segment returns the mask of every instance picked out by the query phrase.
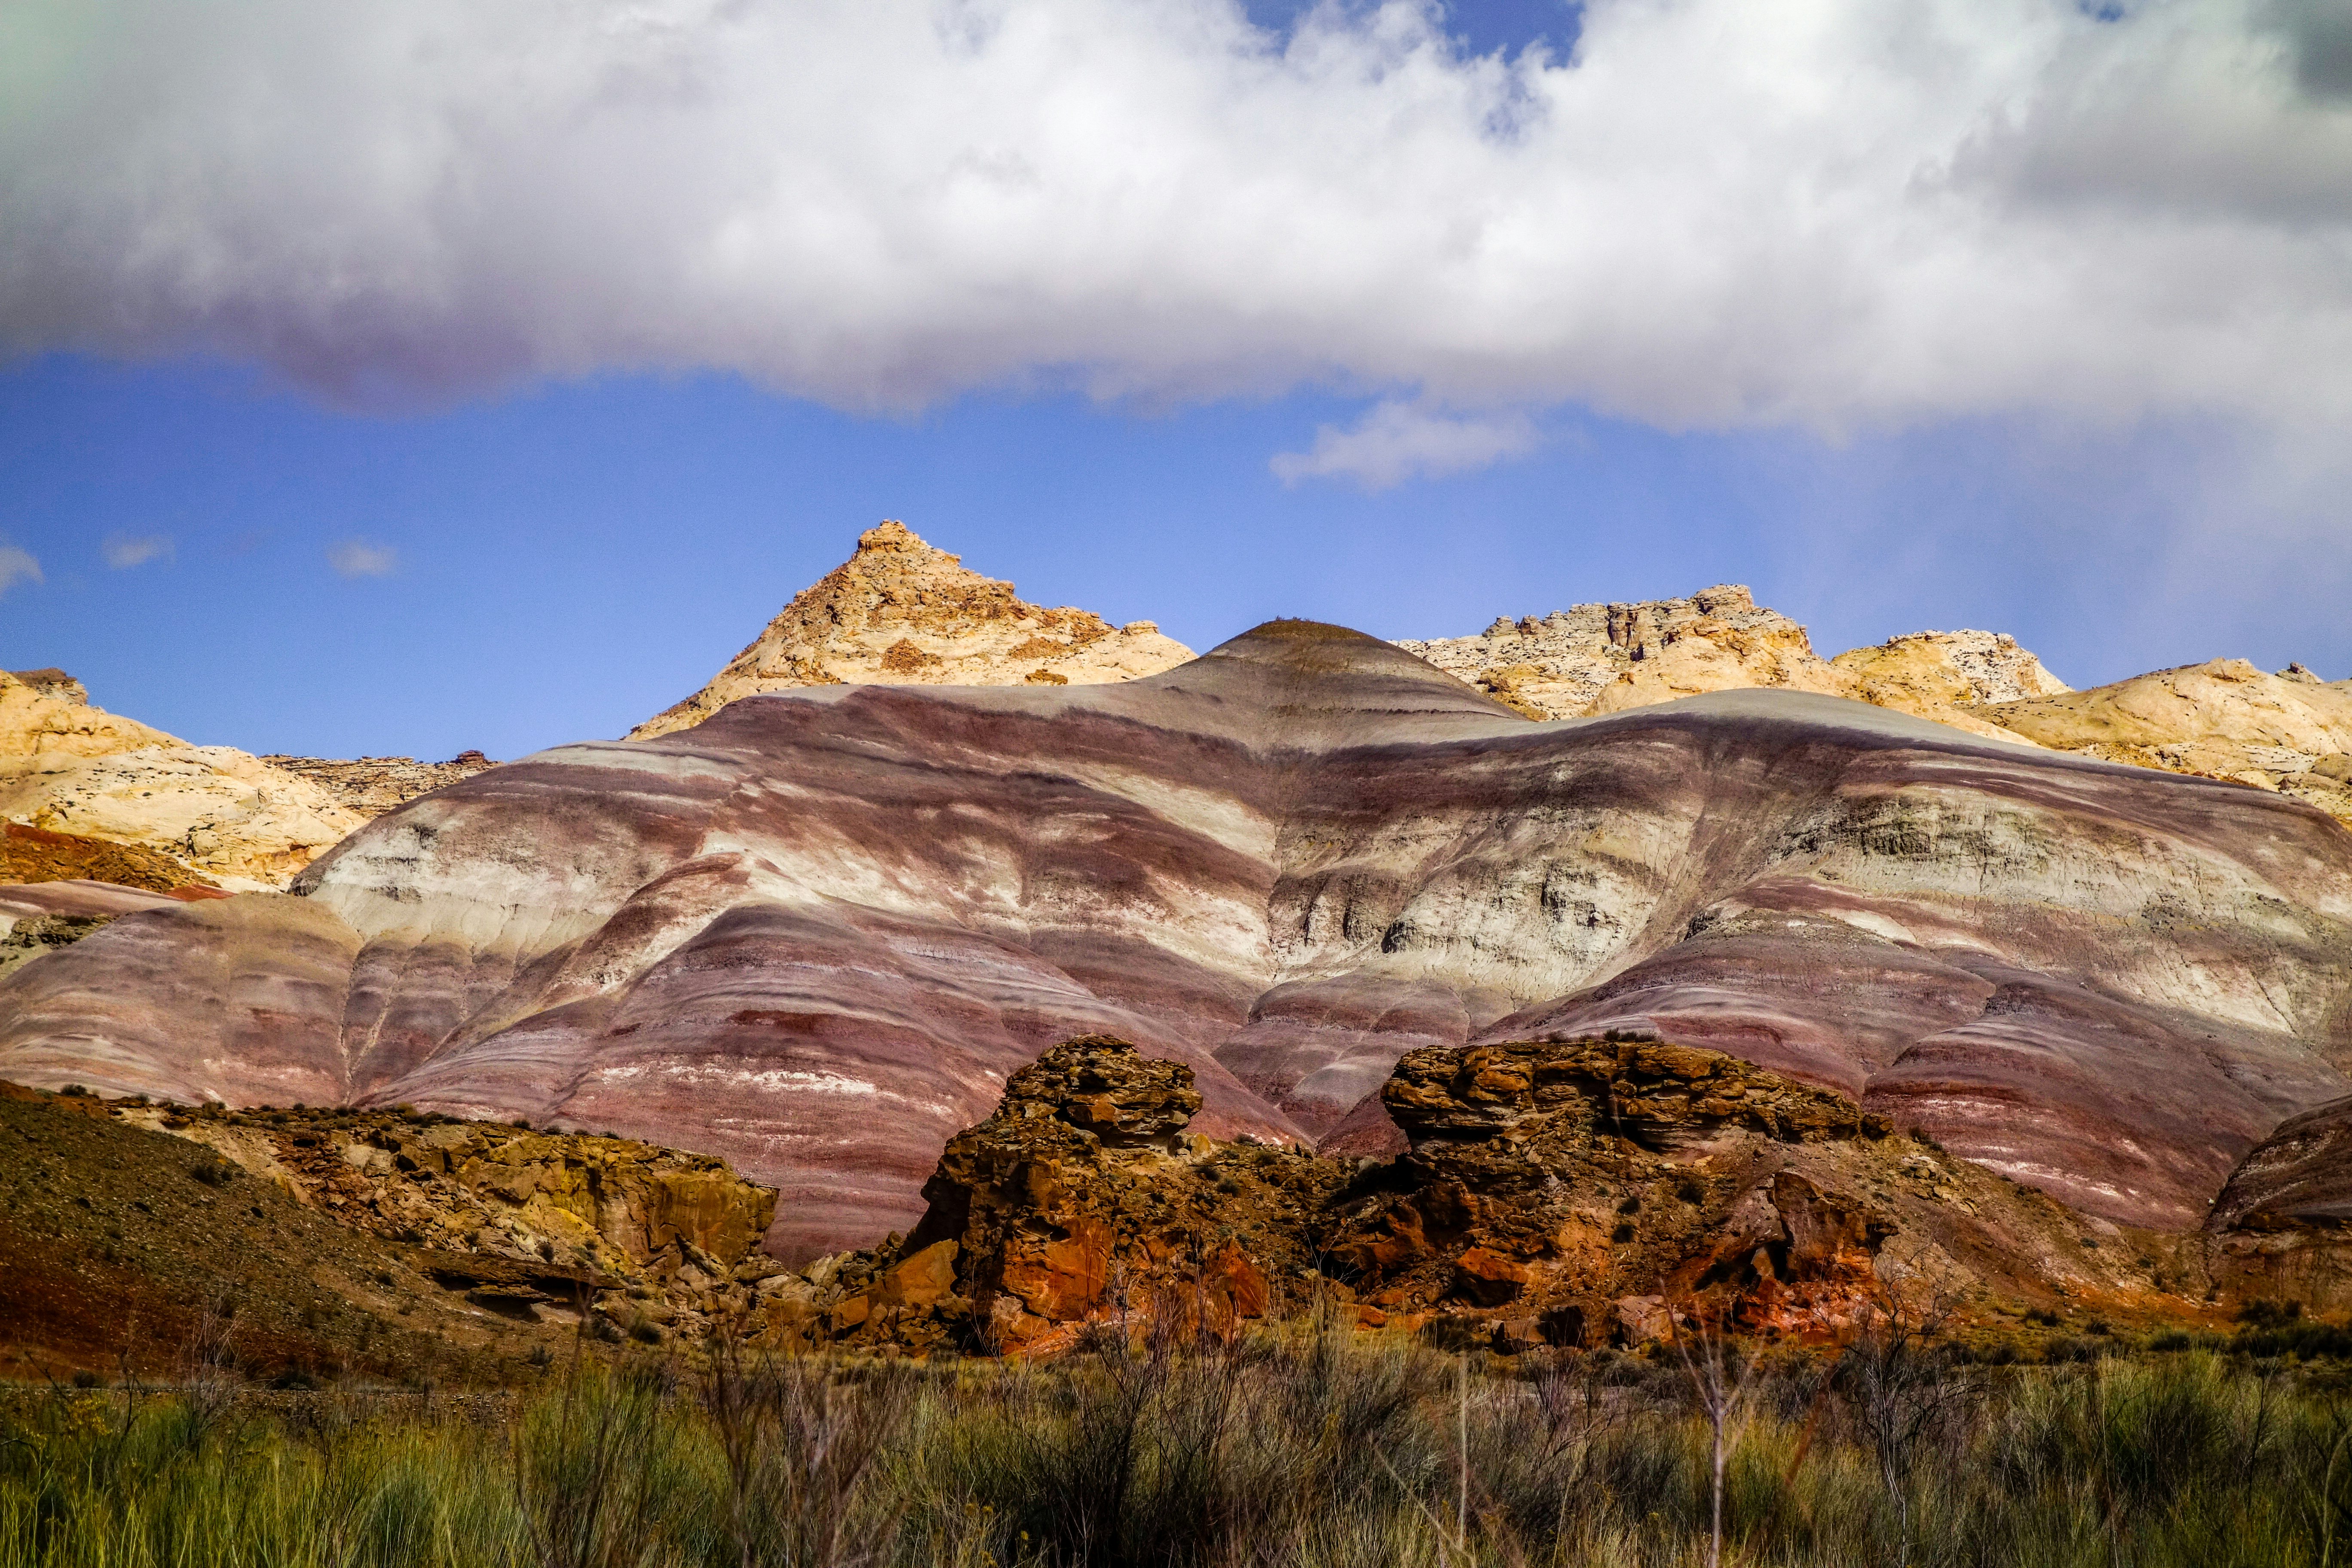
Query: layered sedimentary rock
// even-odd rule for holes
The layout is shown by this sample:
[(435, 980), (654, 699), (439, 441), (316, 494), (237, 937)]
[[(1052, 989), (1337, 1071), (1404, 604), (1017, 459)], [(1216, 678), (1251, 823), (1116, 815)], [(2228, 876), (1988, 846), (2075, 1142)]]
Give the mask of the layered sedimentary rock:
[(667, 1326), (700, 1330), (724, 1316), (736, 1277), (772, 1222), (775, 1193), (739, 1177), (720, 1160), (606, 1136), (560, 1133), (394, 1111), (272, 1110), (243, 1116), (142, 1106), (116, 1109), (119, 1119), (196, 1142), (344, 1226), (431, 1250), (427, 1267), (495, 1310), (522, 1317), (590, 1300), (615, 1322), (644, 1315)]
[(225, 881), (253, 887), (279, 885), (362, 820), (313, 784), (232, 748), (192, 746), (163, 732), (89, 706), (80, 684), (56, 671), (34, 671), (40, 683), (0, 673), (0, 819), (64, 834), (116, 843), (170, 858), (186, 868), (184, 882)]
[(839, 1259), (790, 1295), (772, 1286), (766, 1327), (803, 1343), (893, 1343), (926, 1349), (944, 1345), (1035, 1352), (1067, 1346), (1073, 1326), (1116, 1314), (1141, 1319), (1173, 1310), (1227, 1322), (1297, 1310), (1312, 1300), (1316, 1236), (1325, 1205), (1352, 1172), (1300, 1150), (1225, 1143), (1185, 1131), (1202, 1103), (1187, 1066), (1142, 1057), (1125, 1040), (1091, 1035), (1060, 1044), (1013, 1076), (993, 1115), (950, 1139), (923, 1192), (929, 1207), (913, 1232), (896, 1247)]
[(1707, 1051), (1658, 1042), (1595, 1038), (1414, 1050), (1400, 1061), (1382, 1095), (1412, 1142), (1394, 1161), (1360, 1163), (1201, 1137), (1184, 1130), (1198, 1100), (1183, 1066), (1139, 1058), (1124, 1041), (1098, 1036), (1063, 1043), (1013, 1077), (995, 1114), (951, 1140), (924, 1191), (930, 1208), (910, 1236), (764, 1284), (755, 1327), (771, 1345), (1059, 1352), (1096, 1327), (1222, 1331), (1317, 1308), (1368, 1328), (1423, 1329), (1448, 1344), (1518, 1351), (1644, 1338), (1659, 1331), (1669, 1302), (1727, 1301), (1747, 1327), (1828, 1336), (1889, 1305), (1935, 1297), (1979, 1316), (2069, 1296), (2157, 1307), (2180, 1283), (2137, 1247), (2103, 1247), (2080, 1215), (1891, 1129), (1847, 1099)]
[(2223, 1288), (2242, 1298), (2263, 1297), (2334, 1309), (2352, 1304), (2352, 1096), (2289, 1118), (2246, 1155), (2214, 1204), (2207, 1226), (2211, 1270)]
[(1851, 697), (1854, 682), (1814, 654), (1805, 627), (1776, 611), (1758, 606), (1746, 586), (1721, 584), (1686, 598), (1632, 604), (1586, 604), (1543, 616), (1501, 617), (1477, 637), (1402, 641), (1398, 645), (1532, 718), (1557, 719), (1614, 711), (1714, 690), (1765, 687)]
[(2219, 659), (2074, 692), (2008, 635), (1972, 630), (1914, 633), (1821, 660), (1801, 625), (1753, 603), (1748, 588), (1721, 584), (1687, 598), (1628, 605), (1583, 605), (1539, 617), (1500, 618), (1479, 636), (1400, 643), (1516, 710), (1539, 720), (1591, 716), (1720, 689), (1785, 689), (1849, 698), (1993, 739), (2026, 742), (2104, 761), (2237, 782), (2286, 793), (2352, 824), (2352, 681), (2326, 683), (2299, 664), (2270, 676), (2243, 659)]
[(1155, 674), (1190, 659), (1192, 653), (1145, 620), (1114, 627), (1088, 611), (1035, 606), (1020, 599), (1010, 583), (989, 579), (961, 566), (961, 557), (935, 549), (898, 521), (887, 521), (861, 535), (851, 559), (793, 599), (761, 633), (702, 689), (635, 729), (630, 739), (646, 739), (698, 724), (730, 701), (756, 693), (835, 683), (973, 685), (1102, 683)]
[(136, 845), (51, 831), (12, 822), (0, 824), (0, 885), (19, 885), (69, 880), (89, 880), (163, 893), (183, 887), (212, 887), (216, 885), (168, 854)]
[(478, 750), (468, 750), (447, 761), (430, 764), (407, 756), (385, 756), (342, 760), (277, 754), (266, 754), (259, 760), (319, 785), (343, 806), (366, 819), (380, 816), (424, 794), (472, 776), (498, 764)]
[(1538, 617), (1500, 618), (1479, 636), (1399, 644), (1533, 718), (1561, 719), (1612, 712), (1712, 691), (1755, 689), (1806, 691), (1864, 701), (1994, 739), (2019, 739), (1976, 710), (1982, 705), (2068, 691), (2034, 657), (2006, 636), (1977, 631), (1916, 633), (1824, 660), (1815, 653), (1805, 627), (1779, 612), (1756, 605), (1748, 587), (1722, 584), (1686, 598), (1633, 604), (1588, 604)]
[(1107, 1032), (1193, 1069), (1206, 1107), (1194, 1132), (1391, 1152), (1403, 1143), (1377, 1093), (1407, 1048), (1635, 1032), (1722, 1051), (1929, 1133), (1957, 1153), (2117, 1223), (2191, 1230), (2242, 1156), (2283, 1118), (2352, 1091), (2352, 833), (2283, 795), (1990, 742), (1863, 704), (1782, 690), (1730, 691), (1569, 723), (1534, 724), (1394, 647), (1333, 627), (1273, 622), (1169, 673), (1120, 684), (967, 688), (831, 685), (743, 699), (698, 728), (646, 742), (562, 747), (441, 789), (367, 826), (302, 875), (297, 891), (131, 914), (0, 984), (0, 1075), (182, 1098), (388, 1103), (598, 1128), (718, 1154), (782, 1193), (771, 1245), (797, 1257), (908, 1228), (942, 1147), (996, 1105), (1008, 1077), (1054, 1040)]

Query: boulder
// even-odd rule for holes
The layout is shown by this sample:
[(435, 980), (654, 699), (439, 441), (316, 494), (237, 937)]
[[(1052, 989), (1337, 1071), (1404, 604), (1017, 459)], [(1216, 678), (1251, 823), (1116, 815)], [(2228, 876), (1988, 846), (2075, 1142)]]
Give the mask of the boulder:
[(1223, 1143), (1182, 1132), (1202, 1104), (1185, 1065), (1152, 1059), (1116, 1037), (1091, 1035), (1066, 1040), (1013, 1075), (994, 1115), (950, 1140), (925, 1192), (930, 1208), (904, 1241), (834, 1263), (826, 1272), (838, 1306), (828, 1321), (832, 1338), (927, 1351), (950, 1344), (1043, 1352), (1066, 1346), (1076, 1328), (1106, 1320), (1135, 1325), (1172, 1316), (1217, 1332), (1313, 1298), (1313, 1221), (1328, 1194), (1347, 1180), (1347, 1169), (1291, 1149)]

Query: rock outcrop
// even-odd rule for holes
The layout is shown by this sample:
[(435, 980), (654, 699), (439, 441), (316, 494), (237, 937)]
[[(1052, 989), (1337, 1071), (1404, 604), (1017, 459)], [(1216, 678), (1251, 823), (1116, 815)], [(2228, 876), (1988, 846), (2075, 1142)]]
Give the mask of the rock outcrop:
[(397, 1112), (264, 1110), (246, 1113), (141, 1106), (115, 1108), (121, 1120), (200, 1142), (341, 1225), (432, 1251), (428, 1266), (494, 1310), (518, 1316), (587, 1302), (625, 1329), (644, 1321), (698, 1334), (751, 1304), (740, 1270), (757, 1279), (769, 1268), (752, 1254), (774, 1217), (775, 1192), (739, 1178), (723, 1161), (612, 1137)]
[(911, 1229), (942, 1148), (996, 1105), (1009, 1079), (1051, 1042), (1099, 1032), (1192, 1068), (1204, 1107), (1192, 1131), (1381, 1154), (1402, 1145), (1378, 1092), (1406, 1049), (1641, 1033), (1710, 1048), (1850, 1099), (1967, 1158), (2117, 1225), (2193, 1232), (2241, 1158), (2284, 1118), (2352, 1092), (2352, 835), (2284, 795), (1990, 741), (1867, 705), (1786, 690), (1725, 691), (1564, 724), (1536, 725), (1395, 647), (1335, 627), (1277, 621), (1165, 674), (1117, 684), (982, 688), (829, 686), (744, 698), (687, 734), (556, 749), (436, 791), (364, 826), (301, 875), (295, 898), (262, 894), (133, 913), (0, 981), (0, 1076), (194, 1100), (387, 1104), (603, 1128), (718, 1155), (781, 1194), (770, 1247), (797, 1259)]
[(2299, 667), (2273, 676), (2242, 659), (2216, 659), (2204, 664), (2158, 671), (2084, 691), (2024, 698), (1987, 707), (1986, 717), (2046, 747), (2105, 760), (2230, 781), (2288, 794), (2352, 824), (2352, 681), (2324, 683)]
[(1802, 1084), (1717, 1052), (1659, 1041), (1590, 1037), (1413, 1051), (1400, 1061), (1382, 1099), (1411, 1145), (1389, 1168), (1367, 1175), (1338, 1207), (1323, 1246), (1370, 1315), (1465, 1313), (1499, 1342), (1570, 1343), (1646, 1331), (1644, 1306), (1727, 1291), (1749, 1326), (1792, 1332), (1833, 1332), (1927, 1268), (1942, 1291), (2007, 1300), (2098, 1291), (2151, 1294), (2155, 1283), (2137, 1263), (2117, 1257), (2084, 1262), (2081, 1217), (1893, 1129), (1844, 1096)]
[(111, 916), (57, 914), (7, 920), (5, 931), (0, 931), (0, 978), (30, 960), (72, 944), (103, 926)]
[(277, 754), (265, 754), (260, 761), (314, 783), (343, 806), (366, 819), (380, 816), (428, 792), (465, 780), (499, 764), (478, 750), (469, 750), (448, 761), (430, 764), (407, 756), (385, 756), (342, 760)]
[(0, 770), (14, 771), (26, 766), (31, 760), (100, 756), (153, 747), (173, 747), (184, 744), (172, 736), (89, 705), (84, 685), (58, 668), (0, 674)]
[(1747, 587), (1723, 584), (1686, 598), (1633, 604), (1581, 605), (1538, 618), (1499, 619), (1479, 637), (1402, 642), (1402, 646), (1534, 719), (1555, 720), (1613, 712), (1713, 691), (1763, 689), (1805, 691), (1865, 701), (1993, 739), (2020, 738), (1973, 711), (1978, 705), (2068, 690), (2007, 636), (1974, 631), (1917, 633), (1824, 660), (1813, 651), (1806, 627), (1776, 611), (1757, 605)]
[[(0, 820), (165, 855), (184, 867), (183, 882), (217, 881), (253, 888), (280, 885), (363, 819), (312, 784), (230, 747), (198, 747), (89, 705), (80, 684), (57, 671), (36, 671), (39, 683), (0, 673)], [(79, 875), (105, 875), (86, 868)]]
[(1805, 627), (1775, 611), (1756, 605), (1747, 587), (1723, 584), (1685, 598), (1633, 604), (1587, 604), (1540, 617), (1499, 618), (1478, 637), (1401, 641), (1398, 645), (1533, 719), (1558, 719), (1615, 711), (1714, 690), (1766, 687), (1851, 697), (1853, 682), (1814, 654)]
[(31, 689), (37, 696), (62, 702), (69, 707), (88, 707), (89, 696), (84, 684), (61, 668), (51, 668), (6, 673), (16, 681)]
[(1990, 705), (2064, 694), (2071, 689), (2049, 672), (2039, 658), (2005, 634), (1966, 630), (1906, 634), (1882, 644), (1842, 653), (1830, 662), (1854, 679), (1851, 696), (1874, 704), (1998, 739), (2024, 739), (1985, 714)]
[(1855, 677), (1863, 700), (1934, 719), (1946, 710), (1961, 710), (2067, 693), (2071, 690), (2011, 636), (1978, 630), (1928, 631), (1899, 636), (1882, 644), (1841, 653), (1830, 662)]
[(1582, 605), (1539, 618), (1499, 619), (1481, 636), (1399, 644), (1532, 719), (1555, 720), (1613, 712), (1706, 692), (1756, 688), (1809, 691), (1852, 699), (1983, 736), (2147, 768), (2231, 781), (2284, 793), (2352, 824), (2352, 681), (2327, 683), (2299, 665), (2271, 676), (2237, 658), (2147, 674), (2079, 693), (2067, 687), (2009, 635), (1970, 630), (1907, 634), (1823, 661), (1814, 654), (1803, 626), (1754, 604), (1748, 588), (1722, 584), (1686, 598), (1633, 605)]
[(2352, 1304), (2352, 1096), (2288, 1119), (2247, 1153), (2215, 1202), (2207, 1226), (2212, 1272), (2222, 1288), (2241, 1298), (2263, 1298), (2336, 1310)]
[(163, 893), (186, 887), (211, 888), (217, 885), (170, 855), (135, 844), (124, 844), (7, 822), (0, 824), (0, 885), (88, 880)]
[(1844, 1096), (1797, 1083), (1717, 1053), (1664, 1043), (1593, 1038), (1415, 1050), (1402, 1059), (1382, 1095), (1412, 1144), (1392, 1162), (1341, 1160), (1184, 1132), (1198, 1099), (1181, 1065), (1144, 1059), (1122, 1040), (1098, 1036), (1065, 1042), (1014, 1076), (995, 1114), (950, 1140), (924, 1193), (930, 1207), (911, 1235), (764, 1283), (755, 1327), (771, 1346), (1059, 1352), (1097, 1331), (1228, 1330), (1318, 1309), (1368, 1329), (1420, 1330), (1452, 1346), (1517, 1351), (1650, 1337), (1671, 1302), (1728, 1299), (1748, 1328), (1825, 1336), (1923, 1289), (1980, 1316), (2072, 1297), (2156, 1306), (2172, 1286), (2137, 1248), (2103, 1248), (2081, 1216), (1893, 1130)]
[(630, 739), (647, 739), (699, 724), (730, 701), (757, 693), (829, 684), (1055, 685), (1114, 682), (1158, 673), (1192, 658), (1192, 652), (1144, 620), (1115, 627), (1084, 609), (1040, 607), (1019, 599), (1011, 583), (991, 580), (961, 566), (961, 557), (935, 549), (896, 521), (862, 533), (851, 559), (793, 599), (757, 638), (698, 692), (630, 731)]
[(836, 1260), (822, 1272), (823, 1292), (777, 1299), (769, 1323), (804, 1342), (890, 1343), (923, 1349), (951, 1345), (1036, 1352), (1068, 1346), (1078, 1325), (1110, 1319), (1139, 1321), (1180, 1312), (1223, 1325), (1298, 1310), (1310, 1300), (1314, 1233), (1323, 1203), (1347, 1179), (1343, 1168), (1298, 1150), (1223, 1143), (1183, 1131), (1202, 1103), (1187, 1066), (1141, 1057), (1129, 1043), (1105, 1035), (1065, 1041), (1012, 1077), (994, 1115), (950, 1139), (923, 1192), (929, 1209), (903, 1244)]

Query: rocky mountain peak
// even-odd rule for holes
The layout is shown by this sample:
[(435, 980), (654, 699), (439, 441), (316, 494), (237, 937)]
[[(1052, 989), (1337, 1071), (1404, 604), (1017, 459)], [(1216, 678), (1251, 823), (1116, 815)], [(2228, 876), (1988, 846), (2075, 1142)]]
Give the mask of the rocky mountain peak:
[(88, 706), (89, 695), (84, 684), (59, 668), (50, 667), (37, 669), (12, 672), (13, 678), (43, 697), (77, 706)]
[(1805, 626), (1774, 610), (1758, 606), (1748, 587), (1729, 584), (1713, 585), (1687, 597), (1635, 603), (1580, 604), (1543, 616), (1499, 618), (1477, 637), (1400, 641), (1399, 645), (1532, 718), (1557, 719), (1614, 711), (1709, 690), (1761, 686), (1850, 697), (1852, 684), (1814, 653)]
[(732, 700), (762, 692), (827, 684), (1056, 685), (1106, 683), (1156, 673), (1192, 658), (1192, 652), (1145, 620), (1115, 626), (1091, 612), (1068, 606), (1047, 608), (1020, 599), (1012, 583), (992, 579), (963, 567), (958, 555), (936, 548), (896, 520), (862, 532), (851, 558), (794, 597), (763, 631), (701, 690), (632, 731), (629, 739), (644, 740), (697, 725)]

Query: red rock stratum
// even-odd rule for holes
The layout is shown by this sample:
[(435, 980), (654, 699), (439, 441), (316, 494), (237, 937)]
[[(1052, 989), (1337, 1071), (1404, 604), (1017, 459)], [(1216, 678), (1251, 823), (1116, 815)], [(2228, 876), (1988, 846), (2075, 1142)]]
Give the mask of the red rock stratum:
[(604, 1129), (719, 1155), (782, 1193), (770, 1246), (799, 1257), (908, 1228), (942, 1147), (997, 1105), (1008, 1077), (1054, 1041), (1107, 1032), (1191, 1067), (1206, 1106), (1193, 1129), (1369, 1152), (1402, 1147), (1377, 1091), (1409, 1048), (1637, 1033), (1724, 1052), (1931, 1134), (1954, 1152), (2122, 1225), (2193, 1230), (2242, 1155), (2284, 1119), (2352, 1091), (2352, 832), (2277, 794), (2035, 751), (1837, 699), (1781, 690), (1725, 692), (1580, 721), (1535, 724), (1396, 647), (1333, 626), (1276, 621), (1166, 673), (1121, 684), (1001, 687), (830, 685), (746, 698), (695, 728), (646, 741), (562, 747), (448, 786), (365, 826), (304, 872), (294, 890), (131, 913), (0, 983), (0, 1077), (194, 1100), (387, 1103)]

